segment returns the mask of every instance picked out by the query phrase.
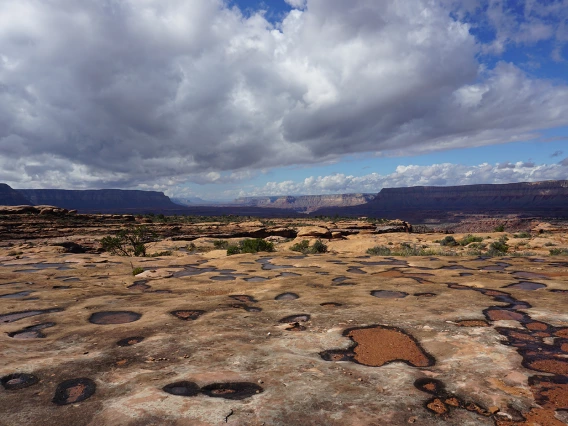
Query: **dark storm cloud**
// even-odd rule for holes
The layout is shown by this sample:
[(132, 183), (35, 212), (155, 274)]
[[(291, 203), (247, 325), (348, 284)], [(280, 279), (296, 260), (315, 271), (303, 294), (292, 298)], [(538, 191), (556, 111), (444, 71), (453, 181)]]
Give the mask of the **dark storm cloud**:
[[(54, 0), (48, 3), (31, 0), (5, 0), (0, 3), (0, 180), (20, 186), (48, 186), (71, 187), (100, 186), (173, 185), (189, 180), (200, 183), (242, 179), (256, 169), (331, 160), (345, 154), (371, 152), (383, 155), (409, 155), (453, 148), (489, 145), (534, 137), (536, 129), (568, 125), (568, 87), (529, 78), (511, 64), (501, 63), (492, 71), (482, 69), (476, 59), (480, 46), (470, 33), (468, 25), (453, 20), (442, 4), (428, 1), (360, 0), (309, 0), (305, 11), (294, 10), (276, 27), (257, 14), (244, 18), (237, 9), (227, 9), (222, 0), (110, 0), (100, 1)], [(302, 8), (303, 0), (288, 2)]]

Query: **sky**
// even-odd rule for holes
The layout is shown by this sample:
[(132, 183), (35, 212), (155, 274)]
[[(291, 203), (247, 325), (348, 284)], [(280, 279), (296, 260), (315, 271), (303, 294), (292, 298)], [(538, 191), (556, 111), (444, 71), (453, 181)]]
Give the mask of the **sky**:
[(0, 1), (0, 180), (16, 188), (49, 188), (82, 189), (114, 188), (158, 190), (177, 198), (230, 199), (245, 196), (377, 192), (384, 187), (520, 182), (568, 178), (568, 0), (13, 0)]

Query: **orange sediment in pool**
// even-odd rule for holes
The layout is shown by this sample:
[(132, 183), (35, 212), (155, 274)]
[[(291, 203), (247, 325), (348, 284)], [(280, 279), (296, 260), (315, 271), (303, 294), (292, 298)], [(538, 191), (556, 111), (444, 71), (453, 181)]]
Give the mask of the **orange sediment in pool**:
[(402, 361), (416, 367), (425, 367), (432, 364), (431, 360), (424, 351), (410, 336), (399, 330), (376, 326), (376, 327), (351, 330), (347, 335), (353, 339), (357, 344), (353, 350), (355, 354), (354, 359), (361, 364), (369, 366), (378, 367), (394, 361)]

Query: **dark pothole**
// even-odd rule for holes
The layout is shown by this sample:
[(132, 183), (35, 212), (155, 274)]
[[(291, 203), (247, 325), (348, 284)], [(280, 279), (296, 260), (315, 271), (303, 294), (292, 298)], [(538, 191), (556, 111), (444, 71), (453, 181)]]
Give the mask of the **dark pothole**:
[(27, 339), (44, 338), (47, 336), (41, 332), (41, 330), (55, 326), (57, 324), (52, 322), (47, 322), (49, 323), (45, 323), (29, 326), (24, 328), (24, 329), (13, 332), (9, 332), (8, 335), (9, 337), (17, 339)]
[(205, 311), (201, 310), (176, 310), (169, 313), (171, 313), (171, 314), (179, 319), (187, 321), (192, 320), (197, 320), (199, 317), (205, 313)]
[(51, 308), (53, 309), (23, 311), (0, 315), (0, 323), (9, 323), (17, 321), (26, 318), (39, 315), (58, 312), (61, 312), (65, 309), (61, 308)]
[(142, 315), (138, 313), (130, 311), (103, 311), (101, 312), (97, 312), (92, 314), (89, 319), (89, 322), (100, 325), (105, 325), (122, 324), (134, 322), (140, 319)]
[(283, 293), (276, 296), (274, 300), (281, 301), (294, 300), (299, 298), (299, 295), (295, 293), (287, 292), (288, 293)]
[(58, 405), (64, 405), (77, 403), (85, 400), (91, 397), (96, 392), (96, 386), (95, 382), (87, 378), (78, 378), (64, 381), (57, 386), (52, 402)]
[(240, 302), (247, 303), (257, 303), (257, 300), (254, 299), (254, 297), (247, 295), (231, 295), (229, 297)]
[(325, 303), (321, 303), (320, 306), (325, 307), (341, 307), (342, 305), (341, 303), (333, 302), (323, 302)]
[(521, 282), (508, 285), (502, 288), (511, 288), (515, 289), (532, 291), (544, 288), (546, 288), (545, 284), (526, 281), (521, 281)]
[(14, 373), (0, 378), (0, 382), (6, 390), (18, 390), (26, 388), (36, 384), (39, 382), (39, 378), (33, 375), (24, 373)]
[(116, 342), (117, 345), (121, 347), (125, 347), (134, 345), (142, 342), (145, 338), (142, 336), (132, 336), (134, 337), (130, 337), (122, 339)]
[(188, 397), (192, 397), (198, 395), (201, 391), (200, 387), (196, 383), (187, 381), (174, 382), (176, 383), (169, 384), (163, 387), (163, 391), (172, 395)]
[(255, 383), (241, 382), (233, 382), (231, 383), (216, 383), (208, 385), (202, 388), (201, 392), (206, 395), (211, 397), (222, 398), (232, 400), (242, 400), (254, 396), (263, 392), (263, 388)]
[(310, 321), (311, 316), (308, 314), (295, 314), (297, 315), (293, 315), (285, 317), (279, 320), (280, 323), (292, 323), (305, 322)]
[(398, 291), (378, 290), (374, 290), (376, 291), (371, 291), (371, 295), (378, 298), (393, 299), (397, 299), (404, 298), (408, 296), (408, 293)]

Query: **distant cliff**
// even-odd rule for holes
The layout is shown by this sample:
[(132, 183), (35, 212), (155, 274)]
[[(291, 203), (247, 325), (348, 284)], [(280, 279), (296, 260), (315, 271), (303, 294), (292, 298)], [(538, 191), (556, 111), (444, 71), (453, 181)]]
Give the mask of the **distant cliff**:
[(5, 206), (30, 205), (30, 201), (24, 196), (6, 184), (0, 183), (0, 205)]
[(398, 217), (406, 220), (427, 212), (451, 212), (484, 213), (488, 212), (517, 213), (539, 213), (554, 212), (555, 214), (564, 212), (564, 216), (568, 216), (568, 181), (549, 181), (529, 183), (495, 184), (437, 187), (383, 188), (373, 200), (366, 204), (358, 206), (342, 208), (323, 208), (318, 210), (313, 214), (334, 215)]
[(313, 195), (303, 196), (245, 197), (235, 200), (236, 205), (246, 206), (263, 207), (290, 209), (297, 212), (308, 213), (327, 207), (343, 207), (361, 205), (370, 202), (375, 198), (375, 194), (363, 194), (358, 194)]
[(149, 209), (147, 211), (163, 209), (180, 209), (179, 205), (175, 204), (166, 196), (162, 192), (150, 191), (108, 189), (96, 190), (70, 190), (48, 189), (23, 189), (17, 191), (35, 205), (49, 205), (61, 207), (67, 209), (75, 209), (81, 212), (101, 212), (133, 210), (134, 209), (138, 210)]

